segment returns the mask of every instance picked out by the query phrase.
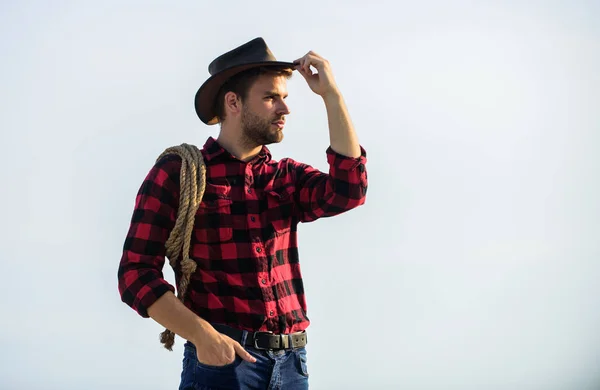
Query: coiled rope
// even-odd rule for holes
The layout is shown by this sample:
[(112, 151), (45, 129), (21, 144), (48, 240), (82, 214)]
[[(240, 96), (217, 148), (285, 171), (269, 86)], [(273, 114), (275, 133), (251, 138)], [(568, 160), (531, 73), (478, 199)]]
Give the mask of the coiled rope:
[[(196, 270), (197, 263), (190, 258), (190, 242), (194, 227), (195, 216), (202, 199), (205, 190), (206, 170), (202, 154), (196, 146), (184, 143), (178, 146), (169, 147), (158, 157), (157, 161), (168, 155), (178, 155), (182, 159), (180, 175), (180, 189), (179, 206), (175, 224), (165, 245), (166, 249), (165, 253), (174, 271), (180, 255), (181, 276), (176, 295), (183, 304), (191, 276)], [(160, 340), (166, 349), (172, 351), (175, 335), (171, 330), (165, 329), (160, 335)]]

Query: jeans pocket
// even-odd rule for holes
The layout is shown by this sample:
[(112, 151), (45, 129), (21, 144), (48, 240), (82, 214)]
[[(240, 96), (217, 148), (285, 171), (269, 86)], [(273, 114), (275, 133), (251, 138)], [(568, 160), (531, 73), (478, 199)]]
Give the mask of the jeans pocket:
[(309, 377), (309, 374), (307, 364), (307, 356), (306, 349), (303, 347), (299, 348), (294, 349), (294, 355), (295, 353), (297, 367), (299, 371), (303, 376), (308, 377)]
[(216, 366), (208, 365), (195, 361), (193, 384), (193, 389), (198, 390), (235, 389), (239, 389), (239, 371), (241, 359), (237, 358), (234, 362), (223, 366)]
[(236, 354), (234, 361), (225, 365), (219, 366), (208, 365), (200, 362), (197, 358), (196, 361), (196, 366), (201, 369), (213, 370), (220, 371), (224, 371), (235, 368), (236, 367), (241, 363), (243, 359), (238, 355)]

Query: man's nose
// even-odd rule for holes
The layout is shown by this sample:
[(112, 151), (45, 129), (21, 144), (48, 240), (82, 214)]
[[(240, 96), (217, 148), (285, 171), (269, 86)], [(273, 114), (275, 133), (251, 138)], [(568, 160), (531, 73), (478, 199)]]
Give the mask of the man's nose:
[(278, 108), (277, 113), (279, 115), (288, 115), (290, 114), (290, 110), (288, 105), (283, 101), (281, 101)]

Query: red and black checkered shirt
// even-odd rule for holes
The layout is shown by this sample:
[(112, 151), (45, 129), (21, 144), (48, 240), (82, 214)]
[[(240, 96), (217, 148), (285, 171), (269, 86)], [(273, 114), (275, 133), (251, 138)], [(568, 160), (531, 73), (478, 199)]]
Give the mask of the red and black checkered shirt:
[[(297, 226), (299, 222), (306, 222), (343, 213), (364, 203), (367, 190), (366, 151), (361, 147), (361, 157), (349, 158), (327, 148), (328, 174), (288, 158), (274, 162), (266, 146), (252, 161), (244, 162), (235, 158), (210, 137), (202, 150), (207, 170), (205, 193), (196, 216), (190, 256), (197, 264), (197, 271), (192, 275), (184, 304), (202, 318), (211, 323), (220, 323), (251, 331), (272, 331), (276, 333), (288, 333), (306, 329), (309, 323), (299, 260), (297, 241)], [(176, 291), (163, 277), (162, 269), (165, 261), (165, 243), (175, 222), (179, 200), (180, 156), (166, 156), (154, 165), (140, 187), (118, 271), (118, 285), (122, 300), (144, 317), (148, 317), (147, 308), (168, 291)], [(180, 273), (176, 268), (174, 277), (179, 284)]]

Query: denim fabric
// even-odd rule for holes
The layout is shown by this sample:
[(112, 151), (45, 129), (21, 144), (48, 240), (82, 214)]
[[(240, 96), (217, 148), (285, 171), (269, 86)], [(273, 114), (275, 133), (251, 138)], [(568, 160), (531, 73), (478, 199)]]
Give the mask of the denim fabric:
[[(257, 359), (257, 363), (250, 363), (237, 356), (233, 363), (218, 367), (205, 365), (198, 361), (195, 348), (192, 343), (186, 342), (184, 349), (183, 366), (179, 390), (248, 390), (252, 389), (277, 390), (303, 390), (308, 389), (308, 377), (306, 349), (304, 347), (291, 350), (279, 351), (265, 351), (246, 346), (246, 350)], [(248, 332), (244, 332), (242, 346)]]

